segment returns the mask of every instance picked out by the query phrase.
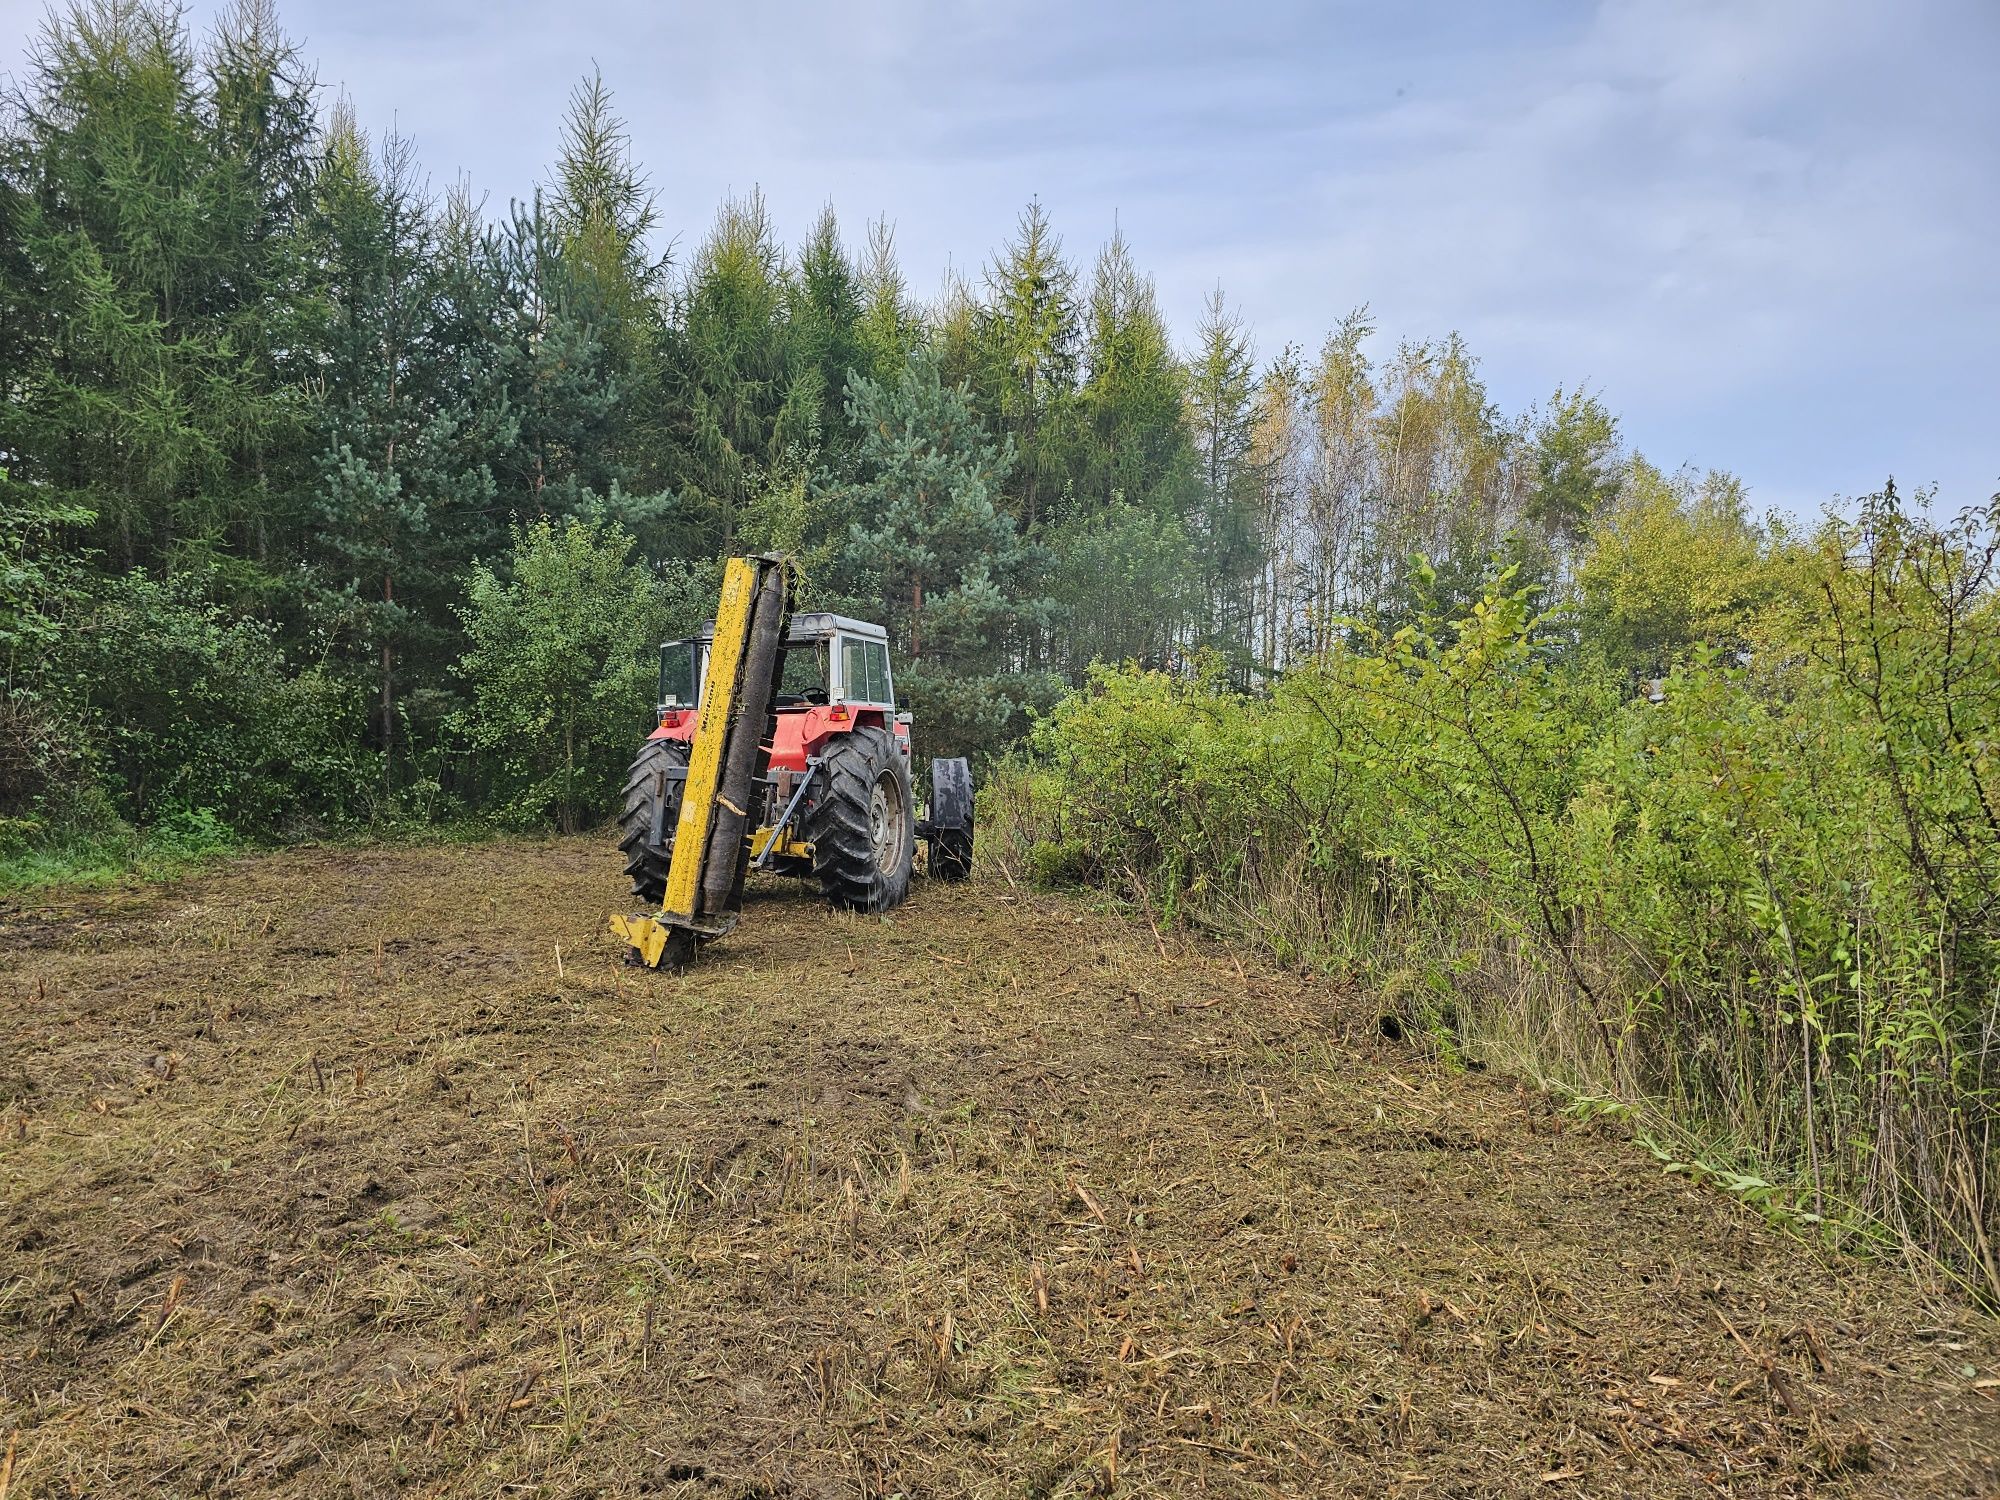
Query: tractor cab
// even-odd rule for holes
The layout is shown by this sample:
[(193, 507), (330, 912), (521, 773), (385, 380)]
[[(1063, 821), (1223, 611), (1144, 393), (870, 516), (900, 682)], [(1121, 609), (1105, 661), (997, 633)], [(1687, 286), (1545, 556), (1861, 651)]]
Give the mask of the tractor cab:
[[(777, 720), (768, 764), (780, 772), (802, 772), (831, 737), (863, 728), (882, 729), (907, 763), (910, 752), (911, 715), (897, 711), (885, 628), (828, 612), (802, 612), (791, 616), (772, 701)], [(707, 687), (708, 662), (714, 645), (715, 625), (711, 621), (698, 636), (662, 645), (657, 729), (652, 737), (692, 742)]]
[[(881, 626), (826, 612), (811, 612), (792, 615), (775, 702), (779, 713), (836, 705), (883, 710), (893, 714), (895, 702), (886, 630)], [(673, 728), (699, 708), (715, 633), (714, 621), (708, 622), (699, 636), (662, 643), (660, 659), (658, 710), (661, 723)]]

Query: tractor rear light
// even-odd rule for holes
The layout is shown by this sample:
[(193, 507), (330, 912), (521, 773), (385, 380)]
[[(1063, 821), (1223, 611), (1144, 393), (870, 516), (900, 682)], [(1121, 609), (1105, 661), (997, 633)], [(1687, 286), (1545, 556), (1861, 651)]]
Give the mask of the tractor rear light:
[(661, 726), (668, 728), (678, 728), (683, 718), (683, 711), (676, 709), (668, 709), (661, 714)]
[(851, 717), (848, 707), (838, 705), (831, 708), (829, 712), (829, 719), (835, 722), (845, 722)]

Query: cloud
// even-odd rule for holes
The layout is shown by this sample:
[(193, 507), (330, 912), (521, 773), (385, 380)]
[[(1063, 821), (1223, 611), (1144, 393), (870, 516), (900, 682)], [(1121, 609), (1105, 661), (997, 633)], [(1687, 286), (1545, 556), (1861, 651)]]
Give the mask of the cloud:
[[(1941, 479), (1958, 502), (2000, 487), (2000, 440), (1987, 352), (2000, 328), (2000, 293), (1987, 267), (2000, 225), (1991, 143), (2000, 137), (2000, 12), (1986, 0), (1630, 0), (1374, 4), (1271, 0), (1236, 5), (895, 0), (719, 6), (649, 0), (281, 1), (285, 19), (369, 124), (411, 134), (439, 183), (465, 170), (498, 207), (545, 178), (567, 89), (593, 62), (604, 69), (684, 255), (725, 195), (763, 186), (782, 232), (795, 238), (830, 198), (852, 232), (878, 213), (894, 219), (910, 284), (927, 289), (947, 264), (976, 274), (1030, 195), (1039, 195), (1082, 260), (1119, 224), (1183, 331), (1219, 279), (1271, 352), (1288, 340), (1311, 348), (1349, 306), (1372, 303), (1384, 341), (1464, 331), (1500, 400), (1512, 408), (1585, 378), (1602, 389), (1635, 441), (1658, 459), (1736, 467), (1761, 498), (1802, 507), (1897, 476)], [(24, 32), (34, 8), (0, 0), (0, 34)]]

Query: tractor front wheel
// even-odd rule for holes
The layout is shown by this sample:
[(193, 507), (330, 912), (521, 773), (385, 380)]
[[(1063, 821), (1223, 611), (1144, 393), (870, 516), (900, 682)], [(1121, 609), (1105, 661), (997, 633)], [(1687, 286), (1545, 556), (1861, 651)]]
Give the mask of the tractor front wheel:
[(658, 907), (663, 899), (689, 759), (687, 744), (674, 740), (654, 739), (646, 741), (632, 764), (623, 791), (619, 848), (626, 856), (626, 868), (634, 893), (650, 906)]
[(879, 912), (900, 904), (907, 897), (915, 846), (915, 829), (908, 764), (887, 730), (865, 725), (831, 741), (825, 748), (818, 781), (802, 814), (803, 833), (812, 845), (814, 871), (824, 895), (836, 905), (861, 912)]

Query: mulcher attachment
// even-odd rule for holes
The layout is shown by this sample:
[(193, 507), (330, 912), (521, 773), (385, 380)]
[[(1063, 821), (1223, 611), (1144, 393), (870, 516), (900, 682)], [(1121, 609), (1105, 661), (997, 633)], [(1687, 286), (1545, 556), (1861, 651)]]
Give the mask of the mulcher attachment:
[(708, 671), (681, 799), (661, 907), (658, 913), (611, 917), (611, 927), (629, 946), (628, 962), (653, 967), (684, 968), (697, 942), (729, 931), (740, 913), (745, 875), (749, 864), (759, 781), (767, 769), (791, 590), (791, 565), (779, 556), (732, 558), (726, 568)]

